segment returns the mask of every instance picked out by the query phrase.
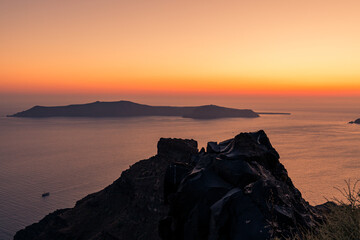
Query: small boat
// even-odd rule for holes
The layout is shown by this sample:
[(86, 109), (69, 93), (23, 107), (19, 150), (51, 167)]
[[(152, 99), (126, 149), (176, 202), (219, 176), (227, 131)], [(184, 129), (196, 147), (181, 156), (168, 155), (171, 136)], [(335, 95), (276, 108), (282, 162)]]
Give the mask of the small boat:
[(45, 193), (44, 194), (43, 192), (42, 197), (46, 197), (50, 195), (50, 193), (48, 192)]

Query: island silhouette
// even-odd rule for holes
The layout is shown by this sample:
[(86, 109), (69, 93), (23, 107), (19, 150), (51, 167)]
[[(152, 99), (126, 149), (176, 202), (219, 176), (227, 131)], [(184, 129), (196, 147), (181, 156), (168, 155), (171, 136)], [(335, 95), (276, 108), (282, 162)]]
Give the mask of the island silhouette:
[(38, 118), (57, 117), (130, 117), (153, 116), (178, 116), (186, 118), (199, 119), (235, 118), (255, 118), (259, 117), (259, 114), (250, 109), (240, 109), (223, 107), (214, 105), (192, 106), (181, 107), (171, 106), (153, 106), (136, 103), (129, 101), (103, 102), (97, 101), (92, 103), (82, 104), (76, 104), (64, 106), (35, 106), (27, 110), (10, 115), (8, 117)]
[(350, 121), (349, 124), (360, 124), (360, 118), (359, 118), (354, 121)]

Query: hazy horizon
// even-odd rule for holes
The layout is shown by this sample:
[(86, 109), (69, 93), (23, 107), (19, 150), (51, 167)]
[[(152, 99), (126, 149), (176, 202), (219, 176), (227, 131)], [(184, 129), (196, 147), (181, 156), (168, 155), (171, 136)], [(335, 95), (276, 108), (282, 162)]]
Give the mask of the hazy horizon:
[[(303, 109), (307, 109), (323, 107), (324, 110), (341, 111), (348, 109), (352, 109), (355, 105), (360, 104), (360, 97), (354, 96), (343, 97), (335, 96), (266, 96), (262, 95), (232, 96), (221, 95), (215, 96), (176, 95), (147, 95), (121, 94), (115, 95), (107, 94), (91, 95), (83, 94), (79, 95), (73, 94), (42, 95), (28, 94), (4, 94), (0, 96), (0, 116), (3, 116), (27, 109), (36, 105), (47, 106), (59, 106), (73, 104), (81, 104), (99, 101), (117, 101), (124, 100), (131, 101), (143, 104), (162, 106), (192, 106), (213, 104), (228, 107), (251, 109), (255, 111), (279, 111), (294, 108), (294, 110)], [(360, 116), (360, 108), (359, 111), (353, 113)]]

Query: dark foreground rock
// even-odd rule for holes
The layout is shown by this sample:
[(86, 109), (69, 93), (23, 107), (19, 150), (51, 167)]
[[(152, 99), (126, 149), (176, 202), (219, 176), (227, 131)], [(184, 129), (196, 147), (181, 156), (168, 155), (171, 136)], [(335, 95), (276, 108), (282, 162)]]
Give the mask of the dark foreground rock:
[(358, 119), (356, 119), (355, 121), (351, 121), (348, 123), (353, 124), (360, 124), (360, 118)]
[(285, 168), (279, 161), (279, 155), (271, 145), (269, 140), (263, 130), (255, 133), (241, 133), (234, 138), (217, 144), (213, 142), (208, 143), (207, 152), (203, 151), (197, 155), (193, 167), (184, 175), (176, 191), (168, 192), (165, 196), (170, 204), (169, 216), (160, 222), (160, 233), (163, 239), (168, 240), (196, 240), (206, 239), (213, 240), (218, 239), (225, 240), (248, 239), (269, 239), (275, 237), (283, 238), (290, 237), (301, 229), (310, 229), (315, 227), (322, 219), (318, 210), (310, 205), (303, 199), (299, 190), (295, 188)]
[(14, 238), (15, 240), (50, 239), (90, 239), (126, 239), (203, 240), (270, 239), (274, 237), (285, 238), (297, 233), (302, 229), (313, 229), (322, 219), (322, 209), (310, 206), (302, 197), (300, 192), (295, 188), (284, 167), (279, 161), (279, 156), (264, 132), (260, 131), (255, 133), (241, 133), (234, 138), (221, 143), (209, 142), (207, 148), (198, 152), (196, 140), (160, 139), (158, 146), (158, 154), (150, 159), (138, 162), (122, 173), (121, 177), (102, 191), (92, 194), (77, 202), (74, 208), (55, 211), (39, 222), (19, 231)]
[(120, 178), (103, 190), (99, 192), (91, 194), (77, 202), (74, 208), (58, 210), (48, 215), (38, 223), (33, 224), (17, 232), (14, 238), (16, 240), (110, 240), (137, 239), (158, 240), (158, 223), (167, 213), (168, 207), (164, 205), (163, 192), (163, 188), (164, 178), (167, 166), (173, 162), (185, 162), (198, 152), (197, 147), (197, 142), (193, 140), (167, 139), (160, 139), (158, 146), (158, 154), (146, 160), (139, 161), (122, 173)]

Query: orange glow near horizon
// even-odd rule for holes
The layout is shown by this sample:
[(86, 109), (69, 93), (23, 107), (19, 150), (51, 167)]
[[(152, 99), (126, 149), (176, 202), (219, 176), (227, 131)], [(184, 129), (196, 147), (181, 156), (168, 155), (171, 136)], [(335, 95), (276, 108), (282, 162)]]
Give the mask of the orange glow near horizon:
[(0, 93), (82, 93), (115, 93), (122, 92), (138, 94), (198, 94), (202, 95), (235, 94), (291, 95), (360, 95), (360, 2), (353, 0), (285, 1), (281, 0), (259, 1), (191, 1), (171, 2), (162, 0), (152, 1), (137, 1), (91, 0), (65, 1), (24, 0), (0, 2), (0, 28), (2, 35), (0, 66)]

